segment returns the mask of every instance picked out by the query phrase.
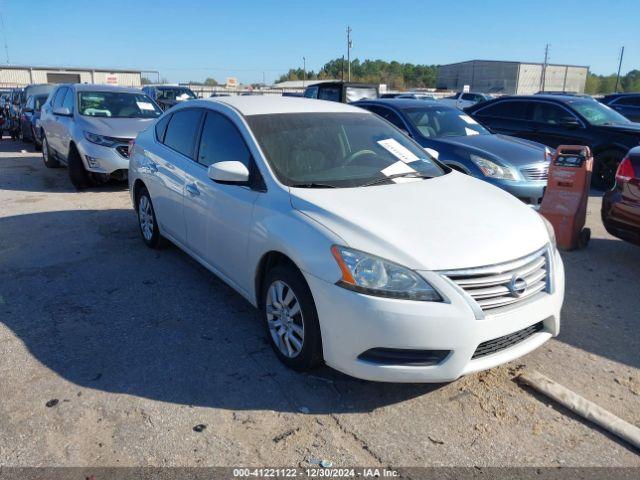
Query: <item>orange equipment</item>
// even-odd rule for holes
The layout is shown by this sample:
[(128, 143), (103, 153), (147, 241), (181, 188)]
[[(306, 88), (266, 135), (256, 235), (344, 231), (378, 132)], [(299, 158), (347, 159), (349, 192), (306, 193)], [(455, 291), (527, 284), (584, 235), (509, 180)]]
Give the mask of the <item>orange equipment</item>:
[(558, 147), (551, 161), (547, 186), (539, 212), (552, 223), (556, 236), (558, 247), (565, 250), (569, 250), (586, 247), (590, 239), (590, 229), (584, 228), (586, 217), (587, 203), (593, 165), (593, 159), (589, 146), (563, 145)]

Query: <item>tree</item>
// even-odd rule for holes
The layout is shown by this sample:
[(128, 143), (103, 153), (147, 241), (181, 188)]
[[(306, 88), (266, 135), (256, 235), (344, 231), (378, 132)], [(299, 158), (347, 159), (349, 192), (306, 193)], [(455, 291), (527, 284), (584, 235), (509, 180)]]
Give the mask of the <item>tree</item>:
[(219, 84), (214, 78), (208, 77), (207, 77), (204, 82), (204, 85), (207, 86), (218, 86)]
[(146, 77), (141, 77), (141, 84), (143, 85), (147, 85), (152, 83), (150, 79)]

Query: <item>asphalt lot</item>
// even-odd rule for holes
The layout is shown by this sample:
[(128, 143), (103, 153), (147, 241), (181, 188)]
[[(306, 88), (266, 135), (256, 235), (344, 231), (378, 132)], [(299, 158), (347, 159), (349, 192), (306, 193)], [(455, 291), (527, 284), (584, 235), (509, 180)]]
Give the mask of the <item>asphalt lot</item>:
[(244, 299), (175, 247), (156, 252), (146, 248), (140, 240), (126, 185), (114, 184), (80, 193), (73, 191), (65, 169), (45, 169), (39, 154), (6, 138), (0, 142), (0, 466), (203, 466), (303, 466), (325, 458), (335, 465), (476, 466), (640, 466), (638, 451), (512, 381), (521, 368), (534, 368), (636, 425), (640, 425), (640, 248), (611, 238), (600, 224), (598, 195), (590, 197), (588, 224), (592, 230), (592, 242), (586, 250), (563, 254), (568, 279), (561, 336), (516, 362), (445, 385), (405, 385), (373, 383), (352, 379), (325, 367), (308, 376), (289, 371), (278, 362), (265, 340), (258, 314)]

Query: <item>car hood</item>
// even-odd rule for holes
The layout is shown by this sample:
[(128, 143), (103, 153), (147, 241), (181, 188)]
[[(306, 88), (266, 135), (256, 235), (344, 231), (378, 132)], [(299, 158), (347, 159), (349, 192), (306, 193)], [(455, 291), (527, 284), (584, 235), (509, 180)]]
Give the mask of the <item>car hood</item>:
[(439, 270), (475, 267), (503, 262), (524, 256), (542, 247), (549, 241), (546, 229), (539, 215), (514, 197), (498, 188), (463, 174), (452, 172), (443, 176), (432, 179), (358, 188), (322, 189), (290, 189), (292, 206), (334, 232), (350, 247), (380, 256), (417, 270)]
[(622, 132), (640, 134), (640, 123), (634, 122), (628, 123), (623, 123), (612, 125), (601, 125), (595, 128), (608, 132)]
[(85, 117), (82, 118), (83, 122), (83, 129), (92, 133), (111, 137), (132, 139), (136, 137), (138, 133), (146, 128), (157, 120), (154, 118), (119, 118), (97, 117)]
[(533, 142), (504, 135), (494, 134), (487, 135), (473, 135), (443, 138), (434, 139), (446, 144), (464, 148), (470, 154), (474, 154), (500, 160), (504, 164), (510, 164), (516, 166), (520, 166), (545, 161), (544, 145)]

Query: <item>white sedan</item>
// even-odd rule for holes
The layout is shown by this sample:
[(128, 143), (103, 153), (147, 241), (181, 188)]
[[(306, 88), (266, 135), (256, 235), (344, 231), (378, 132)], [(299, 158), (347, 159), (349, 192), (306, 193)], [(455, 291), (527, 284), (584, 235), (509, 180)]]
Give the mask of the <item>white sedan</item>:
[(154, 249), (168, 239), (212, 271), (262, 311), (265, 328), (276, 355), (289, 367), (304, 371), (325, 363), (338, 370), (363, 379), (400, 382), (442, 382), (507, 362), (533, 350), (558, 333), (564, 292), (564, 272), (551, 227), (541, 216), (504, 191), (443, 166), (399, 130), (370, 112), (337, 102), (264, 96), (195, 100), (172, 108), (131, 144), (129, 186), (144, 242)]

